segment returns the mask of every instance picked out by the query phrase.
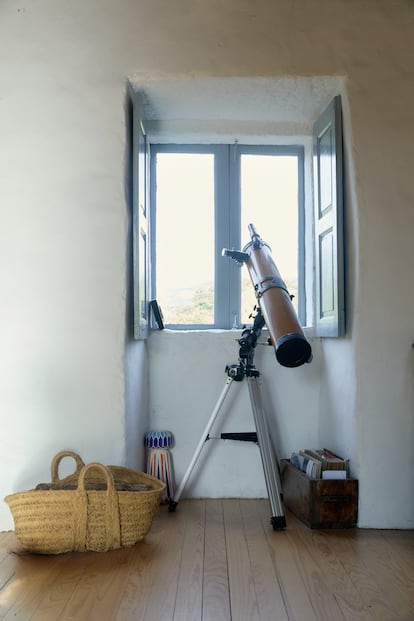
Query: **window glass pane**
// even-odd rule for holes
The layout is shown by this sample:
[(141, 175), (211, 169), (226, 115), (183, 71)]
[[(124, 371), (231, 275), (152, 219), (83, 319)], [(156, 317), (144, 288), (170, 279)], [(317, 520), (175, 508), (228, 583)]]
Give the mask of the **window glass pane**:
[[(297, 311), (298, 275), (298, 158), (294, 156), (241, 154), (241, 209), (242, 241), (243, 245), (250, 241), (247, 225), (253, 223), (264, 241), (270, 245), (274, 261), (290, 293), (294, 295), (293, 303)], [(256, 301), (251, 281), (247, 269), (242, 269), (242, 304), (241, 313), (242, 323), (250, 323), (249, 318)]]
[(156, 231), (157, 299), (163, 312), (165, 324), (214, 324), (214, 154), (194, 153), (158, 153), (156, 161)]

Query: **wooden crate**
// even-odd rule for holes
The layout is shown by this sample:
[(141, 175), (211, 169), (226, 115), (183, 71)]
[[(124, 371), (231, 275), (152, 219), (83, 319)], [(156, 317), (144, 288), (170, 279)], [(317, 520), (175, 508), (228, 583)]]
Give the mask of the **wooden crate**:
[(311, 528), (350, 528), (356, 525), (358, 506), (358, 480), (354, 479), (337, 480), (311, 479), (295, 467), (291, 465), (289, 460), (281, 460), (281, 471), (283, 495), (283, 501), (286, 507), (297, 517)]

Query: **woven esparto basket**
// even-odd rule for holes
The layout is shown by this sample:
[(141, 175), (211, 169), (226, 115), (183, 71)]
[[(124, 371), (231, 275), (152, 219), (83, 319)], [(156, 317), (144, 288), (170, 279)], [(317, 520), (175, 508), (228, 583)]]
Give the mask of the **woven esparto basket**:
[[(79, 472), (76, 489), (40, 489), (12, 494), (5, 498), (14, 518), (16, 536), (23, 547), (28, 551), (45, 554), (57, 554), (72, 551), (105, 551), (135, 544), (143, 539), (151, 527), (152, 520), (160, 504), (165, 484), (149, 475), (118, 467), (107, 467), (98, 463), (91, 463), (81, 468)], [(134, 477), (134, 485), (144, 484), (149, 491), (116, 491), (113, 469), (120, 468), (120, 473)], [(102, 481), (106, 482), (107, 489), (89, 489)]]
[[(81, 457), (76, 452), (69, 450), (64, 450), (57, 453), (53, 458), (51, 464), (51, 485), (56, 489), (68, 489), (68, 487), (77, 485), (80, 473), (85, 464)], [(112, 473), (116, 485), (130, 485), (134, 486), (145, 485), (150, 481), (154, 481), (154, 478), (141, 472), (121, 466), (108, 465), (107, 467)], [(61, 462), (66, 457), (74, 459), (76, 468), (73, 473), (61, 479), (59, 476), (59, 466)], [(97, 470), (89, 472), (87, 482), (89, 487), (96, 485), (101, 485), (106, 480), (101, 471)]]

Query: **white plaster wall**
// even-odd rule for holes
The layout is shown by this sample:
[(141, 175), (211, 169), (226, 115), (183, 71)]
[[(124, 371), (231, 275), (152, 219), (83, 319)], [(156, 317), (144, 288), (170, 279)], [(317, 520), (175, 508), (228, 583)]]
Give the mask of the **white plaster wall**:
[[(0, 440), (0, 496), (50, 479), (49, 466), (52, 455), (64, 448), (75, 449), (85, 460), (118, 463), (125, 461), (125, 382), (124, 359), (126, 280), (126, 212), (124, 181), (125, 138), (124, 80), (119, 71), (109, 71), (100, 58), (100, 45), (95, 45), (81, 13), (52, 2), (30, 3), (20, 6), (12, 1), (0, 6), (0, 116), (1, 308), (0, 339), (2, 346), (0, 377), (0, 407), (2, 424)], [(12, 526), (8, 507), (0, 503), (0, 524), (4, 529)]]
[[(405, 0), (362, 0), (356, 4), (345, 0), (290, 0), (205, 2), (154, 0), (77, 0), (67, 3), (45, 0), (29, 0), (21, 5), (12, 0), (0, 3), (0, 283), (2, 299), (0, 310), (0, 408), (2, 424), (0, 443), (0, 496), (47, 478), (49, 461), (54, 452), (66, 446), (79, 450), (84, 458), (123, 463), (135, 444), (125, 437), (132, 424), (126, 401), (140, 409), (136, 435), (145, 418), (145, 399), (136, 394), (129, 399), (127, 375), (145, 373), (145, 347), (137, 346), (127, 365), (127, 206), (125, 194), (126, 121), (124, 107), (126, 79), (203, 75), (276, 77), (326, 75), (347, 75), (349, 149), (352, 156), (352, 214), (351, 299), (352, 331), (347, 340), (322, 344), (317, 364), (302, 371), (313, 380), (306, 388), (309, 410), (318, 422), (317, 440), (322, 429), (339, 448), (350, 448), (361, 484), (360, 526), (413, 527), (412, 471), (414, 466), (413, 381), (413, 332), (414, 298), (412, 287), (414, 200), (411, 176), (413, 133), (413, 4)], [(212, 399), (223, 381), (214, 346), (203, 364), (216, 375), (196, 401)], [(285, 451), (300, 439), (281, 407), (276, 409)], [(162, 411), (154, 393), (164, 390), (158, 378), (151, 376), (150, 399), (154, 424)], [(12, 522), (5, 506), (0, 509), (0, 528), (9, 528)], [(193, 369), (200, 361), (195, 344), (188, 368)], [(318, 381), (314, 370), (330, 369)], [(313, 426), (304, 427), (312, 441)], [(136, 439), (137, 454), (141, 451), (141, 438)], [(178, 420), (173, 423), (180, 437)]]

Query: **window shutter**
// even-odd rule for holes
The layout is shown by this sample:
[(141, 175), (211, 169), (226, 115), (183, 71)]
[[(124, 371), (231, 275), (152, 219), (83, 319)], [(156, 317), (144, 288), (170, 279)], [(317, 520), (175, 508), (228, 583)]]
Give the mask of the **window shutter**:
[(333, 337), (344, 336), (345, 330), (344, 282), (343, 174), (341, 98), (337, 95), (315, 123), (313, 134), (314, 185), (315, 209), (314, 225), (316, 288), (316, 336)]
[(143, 122), (140, 116), (139, 96), (135, 95), (133, 105), (133, 224), (132, 228), (133, 240), (133, 331), (134, 339), (144, 339), (148, 336), (149, 316), (148, 294), (149, 286), (149, 266), (148, 205), (148, 197), (149, 187), (148, 183), (149, 169), (149, 149)]

